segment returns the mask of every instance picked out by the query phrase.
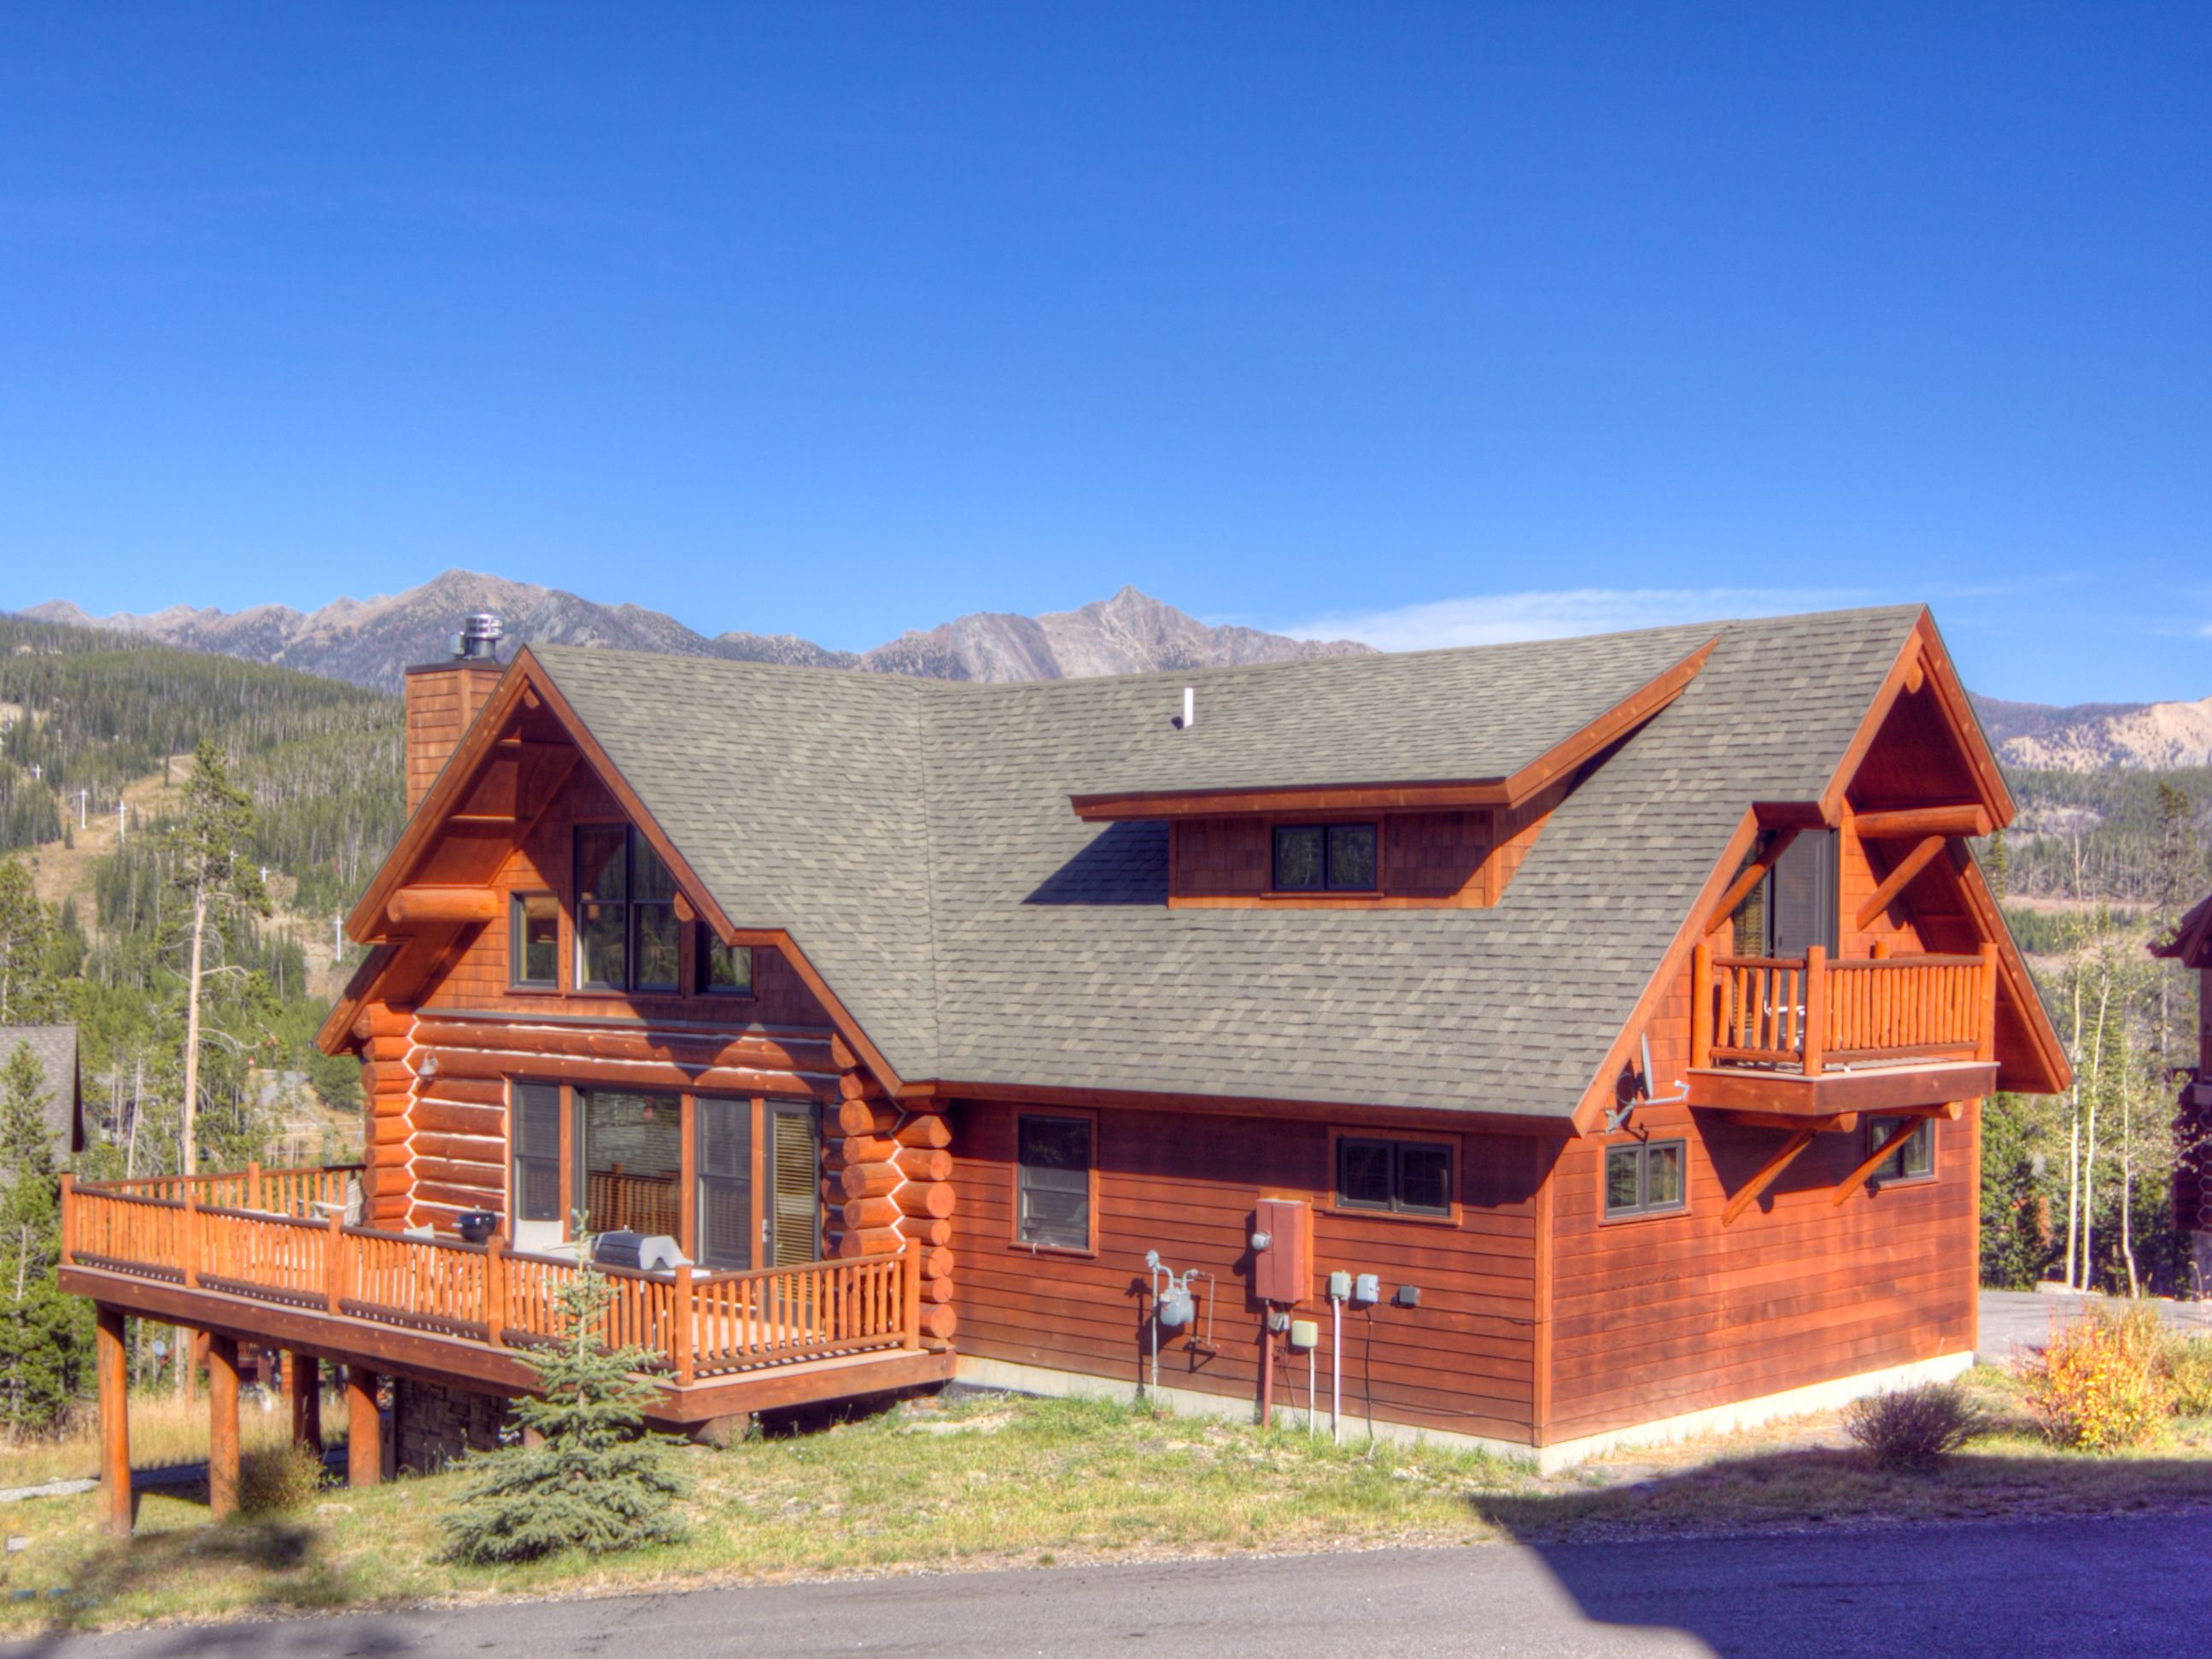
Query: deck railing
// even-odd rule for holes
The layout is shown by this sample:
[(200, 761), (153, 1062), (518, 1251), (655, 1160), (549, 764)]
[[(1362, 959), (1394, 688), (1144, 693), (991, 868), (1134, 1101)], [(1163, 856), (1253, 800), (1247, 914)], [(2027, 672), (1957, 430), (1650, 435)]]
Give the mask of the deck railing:
[[(431, 1332), (496, 1348), (536, 1346), (566, 1336), (559, 1292), (583, 1270), (571, 1259), (509, 1251), (498, 1238), (479, 1244), (345, 1224), (348, 1168), (77, 1184), (64, 1179), (62, 1247), (67, 1262), (319, 1312), (329, 1316)], [(612, 1293), (597, 1338), (610, 1347), (639, 1346), (678, 1383), (800, 1360), (921, 1346), (919, 1255), (912, 1246), (900, 1255), (741, 1271), (703, 1272), (687, 1266), (659, 1273), (601, 1267)], [(287, 1212), (276, 1206), (326, 1208), (319, 1216)], [(249, 1196), (270, 1200), (269, 1208), (246, 1206)]]
[(1692, 956), (1692, 1065), (1700, 1069), (1720, 1066), (1766, 1066), (1818, 1074), (1826, 1068), (1930, 1060), (1989, 1060), (1994, 1053), (1996, 947), (1987, 945), (1976, 955), (1926, 955), (1830, 960), (1818, 945), (1799, 958), (1719, 956), (1699, 945)]

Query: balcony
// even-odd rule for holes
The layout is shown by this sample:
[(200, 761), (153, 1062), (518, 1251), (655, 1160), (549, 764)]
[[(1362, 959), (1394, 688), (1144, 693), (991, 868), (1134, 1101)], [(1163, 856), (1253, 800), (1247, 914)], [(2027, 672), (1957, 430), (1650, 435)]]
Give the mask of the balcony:
[[(510, 1394), (528, 1389), (535, 1376), (519, 1356), (563, 1335), (557, 1294), (582, 1271), (574, 1261), (452, 1239), (345, 1224), (357, 1165), (64, 1185), (62, 1287), (112, 1309), (380, 1371), (393, 1368)], [(611, 1346), (637, 1346), (653, 1357), (641, 1371), (661, 1392), (647, 1415), (663, 1426), (688, 1427), (761, 1409), (849, 1397), (949, 1377), (951, 1355), (924, 1347), (917, 1254), (905, 1254), (739, 1272), (601, 1270), (614, 1289), (601, 1338)]]
[(1690, 1103), (1759, 1117), (1801, 1121), (1945, 1105), (1988, 1094), (1994, 1087), (1997, 949), (1987, 945), (1975, 955), (1916, 955), (1832, 961), (1818, 946), (1792, 958), (1721, 956), (1698, 946), (1692, 961)]

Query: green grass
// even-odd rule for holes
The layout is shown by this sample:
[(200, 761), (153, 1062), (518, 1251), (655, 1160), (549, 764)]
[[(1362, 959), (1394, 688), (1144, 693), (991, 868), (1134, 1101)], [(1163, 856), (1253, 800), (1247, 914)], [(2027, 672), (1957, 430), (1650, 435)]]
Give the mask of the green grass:
[[(195, 1493), (143, 1496), (137, 1536), (116, 1541), (98, 1531), (94, 1495), (27, 1502), (0, 1511), (8, 1530), (32, 1541), (9, 1559), (0, 1629), (73, 1628), (514, 1595), (576, 1595), (813, 1577), (1653, 1532), (1723, 1531), (1812, 1522), (2100, 1511), (2212, 1502), (2212, 1437), (2197, 1423), (2158, 1453), (2114, 1458), (2055, 1452), (2008, 1425), (1933, 1475), (1880, 1475), (1841, 1441), (1832, 1414), (1674, 1448), (1631, 1452), (1548, 1478), (1525, 1464), (1425, 1446), (1355, 1445), (1102, 1403), (981, 1399), (911, 1406), (825, 1431), (684, 1452), (697, 1481), (686, 1541), (598, 1561), (569, 1555), (519, 1567), (469, 1570), (440, 1559), (437, 1517), (455, 1500), (461, 1478), (447, 1474), (357, 1492), (333, 1487), (289, 1520), (210, 1526)], [(1984, 1376), (1979, 1385), (2004, 1410), (2010, 1382)]]

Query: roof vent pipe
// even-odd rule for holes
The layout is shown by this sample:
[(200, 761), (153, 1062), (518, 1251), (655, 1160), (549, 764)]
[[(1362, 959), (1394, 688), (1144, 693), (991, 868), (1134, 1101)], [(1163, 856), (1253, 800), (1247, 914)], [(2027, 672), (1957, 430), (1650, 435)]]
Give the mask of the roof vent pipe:
[(1195, 688), (1186, 686), (1182, 693), (1182, 712), (1180, 723), (1182, 728), (1188, 730), (1194, 725), (1195, 714)]

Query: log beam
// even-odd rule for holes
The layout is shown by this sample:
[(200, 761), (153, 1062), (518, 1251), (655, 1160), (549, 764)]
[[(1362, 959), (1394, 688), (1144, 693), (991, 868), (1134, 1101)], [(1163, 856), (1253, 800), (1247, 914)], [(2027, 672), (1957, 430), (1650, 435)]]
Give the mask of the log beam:
[(1949, 839), (1942, 834), (1930, 834), (1919, 842), (1894, 867), (1858, 910), (1856, 927), (1865, 929), (1881, 916), (1926, 866), (1942, 852)]
[(1776, 1155), (1729, 1201), (1721, 1216), (1723, 1227), (1730, 1224), (1777, 1181), (1783, 1172), (1814, 1140), (1814, 1131), (1802, 1129), (1791, 1137)]
[(1862, 839), (1931, 836), (1972, 837), (1990, 835), (1993, 826), (1986, 808), (1976, 802), (1856, 813), (1850, 821)]
[(1755, 887), (1764, 879), (1799, 834), (1798, 826), (1790, 825), (1775, 830), (1766, 850), (1745, 868), (1730, 884), (1711, 913), (1705, 931), (1709, 933), (1728, 921)]
[(501, 896), (490, 888), (428, 885), (404, 888), (393, 894), (386, 907), (386, 918), (393, 926), (404, 927), (439, 924), (487, 923), (498, 916)]
[(1927, 1121), (1927, 1115), (1917, 1114), (1911, 1116), (1880, 1142), (1876, 1149), (1839, 1184), (1833, 1199), (1834, 1205), (1839, 1206), (1868, 1182), (1882, 1163)]

